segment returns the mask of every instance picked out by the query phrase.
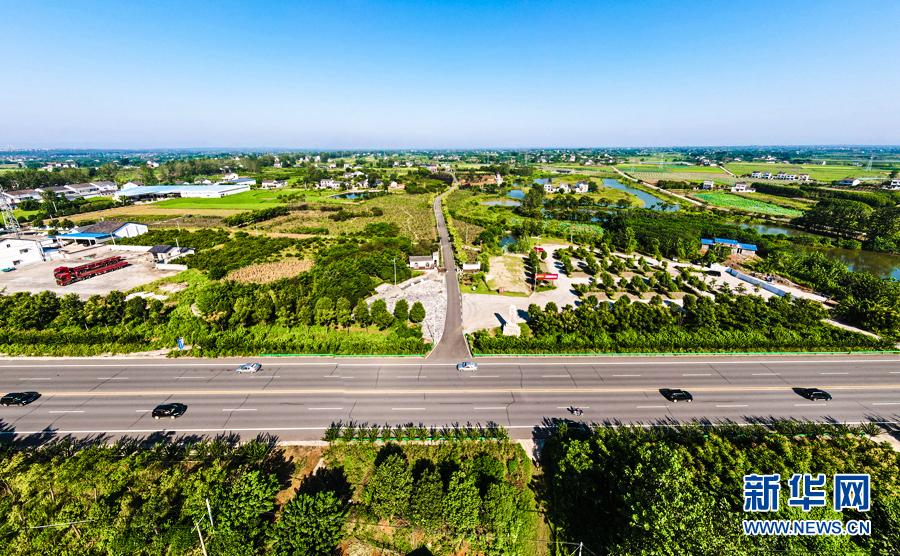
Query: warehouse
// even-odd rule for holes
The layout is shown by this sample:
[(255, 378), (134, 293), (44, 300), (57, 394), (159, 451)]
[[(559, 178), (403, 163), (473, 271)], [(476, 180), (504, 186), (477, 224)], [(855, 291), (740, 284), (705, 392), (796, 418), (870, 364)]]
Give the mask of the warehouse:
[(196, 185), (177, 185), (141, 186), (124, 189), (114, 195), (115, 200), (121, 200), (125, 199), (133, 201), (183, 197), (190, 198), (219, 198), (244, 192), (250, 191), (250, 183), (242, 183), (238, 184)]

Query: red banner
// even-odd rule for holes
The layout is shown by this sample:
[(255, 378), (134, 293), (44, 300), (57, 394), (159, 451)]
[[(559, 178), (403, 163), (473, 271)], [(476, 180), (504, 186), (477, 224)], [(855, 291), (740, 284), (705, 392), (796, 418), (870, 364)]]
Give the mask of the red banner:
[(537, 274), (535, 279), (546, 280), (554, 280), (558, 279), (558, 274)]

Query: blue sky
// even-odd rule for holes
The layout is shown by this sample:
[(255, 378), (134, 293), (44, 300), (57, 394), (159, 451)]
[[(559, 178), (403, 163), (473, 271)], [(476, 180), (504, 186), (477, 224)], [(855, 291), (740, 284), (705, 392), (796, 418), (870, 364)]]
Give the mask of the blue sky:
[(0, 0), (0, 50), (4, 76), (0, 90), (0, 144), (20, 147), (156, 148), (161, 147), (373, 148), (585, 147), (786, 144), (900, 144), (900, 1), (613, 1), (427, 2), (190, 0), (141, 2)]

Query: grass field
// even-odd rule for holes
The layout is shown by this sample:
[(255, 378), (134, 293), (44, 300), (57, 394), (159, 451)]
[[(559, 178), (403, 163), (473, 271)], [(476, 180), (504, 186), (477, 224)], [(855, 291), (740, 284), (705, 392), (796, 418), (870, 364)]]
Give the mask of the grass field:
[(149, 205), (159, 210), (176, 209), (203, 209), (254, 210), (287, 204), (277, 199), (278, 194), (302, 193), (309, 193), (305, 190), (255, 190), (215, 199), (187, 198), (180, 198), (163, 201)]
[(753, 212), (783, 216), (799, 216), (803, 214), (802, 211), (791, 209), (760, 201), (745, 198), (729, 193), (724, 193), (715, 192), (711, 193), (704, 193), (694, 194), (693, 197), (700, 199), (716, 206)]
[(867, 173), (863, 167), (858, 167), (846, 165), (803, 165), (781, 164), (749, 163), (730, 163), (725, 166), (735, 174), (739, 176), (757, 171), (776, 173), (782, 171), (796, 174), (805, 173), (810, 175), (811, 179), (826, 181), (840, 180), (849, 177), (888, 177), (888, 172), (883, 170), (874, 170)]

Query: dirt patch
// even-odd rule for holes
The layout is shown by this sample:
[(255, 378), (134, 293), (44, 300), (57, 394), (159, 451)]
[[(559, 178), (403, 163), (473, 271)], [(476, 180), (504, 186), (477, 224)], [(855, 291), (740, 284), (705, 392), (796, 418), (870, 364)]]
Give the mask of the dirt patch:
[(309, 447), (311, 446), (288, 446), (281, 448), (285, 460), (293, 465), (294, 469), (288, 485), (276, 494), (276, 504), (281, 505), (293, 498), (297, 488), (299, 487), (302, 481), (312, 473), (317, 463), (324, 453), (327, 447), (323, 446)]
[(526, 281), (525, 267), (523, 258), (515, 255), (506, 255), (498, 257), (492, 257), (489, 262), (490, 270), (487, 277), (490, 288), (498, 288), (502, 287), (506, 291), (527, 293), (530, 291)]
[(186, 282), (179, 282), (177, 283), (162, 283), (157, 286), (159, 290), (174, 293), (185, 289), (190, 285)]
[(266, 283), (275, 281), (284, 278), (296, 276), (298, 274), (310, 270), (314, 263), (310, 260), (302, 259), (300, 260), (291, 260), (269, 263), (262, 263), (249, 266), (234, 270), (227, 275), (227, 279), (242, 282)]

